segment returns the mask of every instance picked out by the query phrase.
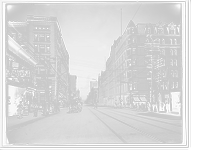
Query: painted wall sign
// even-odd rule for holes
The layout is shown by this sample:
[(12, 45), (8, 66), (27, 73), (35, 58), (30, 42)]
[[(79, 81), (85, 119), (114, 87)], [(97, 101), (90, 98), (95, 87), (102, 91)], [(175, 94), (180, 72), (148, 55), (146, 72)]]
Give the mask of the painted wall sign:
[(11, 78), (30, 78), (31, 76), (31, 70), (19, 69), (7, 69), (6, 72), (6, 77)]

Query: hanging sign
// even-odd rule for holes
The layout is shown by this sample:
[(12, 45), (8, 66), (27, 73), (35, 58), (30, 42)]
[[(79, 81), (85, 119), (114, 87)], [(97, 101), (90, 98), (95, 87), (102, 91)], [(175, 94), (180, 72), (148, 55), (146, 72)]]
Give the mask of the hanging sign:
[(6, 77), (9, 78), (30, 78), (31, 76), (31, 70), (19, 69), (7, 69), (6, 72)]

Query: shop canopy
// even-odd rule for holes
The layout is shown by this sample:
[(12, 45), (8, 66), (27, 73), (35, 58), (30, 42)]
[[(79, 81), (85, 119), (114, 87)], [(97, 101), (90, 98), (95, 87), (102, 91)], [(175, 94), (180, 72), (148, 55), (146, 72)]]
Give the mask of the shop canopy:
[(134, 103), (135, 102), (140, 102), (140, 100), (138, 96), (133, 96)]
[(143, 102), (147, 102), (147, 100), (145, 96), (139, 96), (139, 97), (142, 103)]

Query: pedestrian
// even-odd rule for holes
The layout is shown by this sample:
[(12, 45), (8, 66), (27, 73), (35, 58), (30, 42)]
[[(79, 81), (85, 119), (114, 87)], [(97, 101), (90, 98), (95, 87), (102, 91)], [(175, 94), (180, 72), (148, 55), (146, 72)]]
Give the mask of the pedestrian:
[(38, 104), (36, 103), (34, 107), (34, 117), (37, 117), (38, 108)]
[(18, 118), (21, 119), (22, 117), (23, 106), (22, 101), (20, 101), (17, 107), (18, 109), (17, 110), (18, 114)]
[(181, 115), (181, 102), (177, 102), (178, 114), (179, 115)]
[(170, 106), (167, 100), (165, 106), (166, 106), (167, 114), (171, 111), (169, 110), (170, 108)]

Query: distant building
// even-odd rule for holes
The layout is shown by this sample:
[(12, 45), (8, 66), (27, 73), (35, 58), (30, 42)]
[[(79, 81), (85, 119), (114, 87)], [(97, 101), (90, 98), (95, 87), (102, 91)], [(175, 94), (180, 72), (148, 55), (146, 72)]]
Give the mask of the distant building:
[(93, 88), (98, 88), (98, 82), (96, 81), (90, 81), (90, 90)]
[(99, 82), (99, 103), (107, 105), (113, 105), (121, 100), (123, 105), (151, 111), (170, 113), (181, 113), (182, 79), (182, 71), (181, 26), (172, 23), (168, 24), (155, 24), (139, 23), (136, 25), (131, 21), (130, 21), (123, 35), (118, 38), (111, 47), (110, 55), (106, 62), (106, 70), (102, 72), (98, 80)]
[(76, 89), (77, 77), (76, 75), (70, 75), (70, 85), (69, 85), (71, 93), (76, 93), (77, 87)]

